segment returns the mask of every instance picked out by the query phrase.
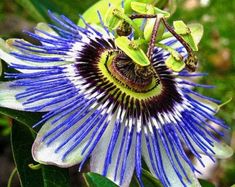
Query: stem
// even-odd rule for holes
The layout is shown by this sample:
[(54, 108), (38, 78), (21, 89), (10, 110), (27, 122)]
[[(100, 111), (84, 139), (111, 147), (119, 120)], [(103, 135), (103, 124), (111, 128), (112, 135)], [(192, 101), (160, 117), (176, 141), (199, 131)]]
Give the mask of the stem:
[(28, 164), (28, 167), (33, 170), (37, 170), (41, 168), (41, 164), (37, 164), (35, 165), (31, 163), (32, 164)]
[(10, 178), (9, 176), (7, 187), (11, 187), (12, 181), (14, 177), (17, 172), (17, 168), (14, 168), (12, 172), (11, 173)]
[(157, 15), (145, 14), (133, 14), (135, 15), (130, 15), (129, 18), (132, 19), (146, 18), (157, 18)]
[(147, 55), (150, 61), (152, 61), (152, 57), (155, 45), (157, 33), (159, 28), (162, 17), (156, 17), (156, 18), (153, 29), (152, 33), (151, 38), (147, 52)]
[(174, 28), (173, 30), (169, 24), (168, 24), (164, 18), (162, 18), (162, 21), (165, 26), (172, 35), (183, 45), (189, 54), (193, 54), (193, 52), (191, 48), (187, 42), (185, 42), (185, 40), (178, 34), (174, 31)]

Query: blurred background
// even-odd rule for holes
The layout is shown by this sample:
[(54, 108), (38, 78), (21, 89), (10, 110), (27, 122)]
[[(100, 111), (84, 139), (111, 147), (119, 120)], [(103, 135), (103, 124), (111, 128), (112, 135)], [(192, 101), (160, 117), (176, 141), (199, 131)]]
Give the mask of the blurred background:
[[(222, 100), (223, 103), (233, 98), (229, 103), (222, 107), (218, 114), (231, 128), (231, 132), (225, 132), (225, 141), (235, 149), (235, 61), (235, 39), (234, 35), (235, 27), (235, 0), (177, 0), (177, 9), (170, 21), (179, 19), (189, 23), (200, 22), (204, 27), (204, 35), (199, 46), (200, 71), (209, 73), (209, 75), (197, 81), (206, 84), (216, 85), (215, 89), (199, 90), (199, 92), (211, 97)], [(97, 0), (88, 0), (84, 1), (78, 0), (52, 0), (48, 1), (44, 0), (0, 0), (0, 37), (4, 39), (15, 37), (16, 38), (27, 37), (20, 31), (25, 30), (32, 30), (36, 23), (49, 20), (41, 15), (46, 14), (48, 8), (52, 10), (70, 17), (73, 21), (77, 22), (78, 18), (78, 14), (81, 14), (93, 3)], [(10, 143), (11, 123), (11, 119), (0, 114), (0, 187), (7, 186), (7, 182), (10, 175), (15, 166), (12, 155)], [(203, 177), (219, 187), (228, 187), (235, 183), (235, 155), (231, 158), (224, 161), (219, 161), (212, 167), (208, 162), (208, 168), (204, 173)], [(20, 186), (16, 178), (12, 186), (16, 187)], [(35, 5), (38, 9), (36, 12)]]

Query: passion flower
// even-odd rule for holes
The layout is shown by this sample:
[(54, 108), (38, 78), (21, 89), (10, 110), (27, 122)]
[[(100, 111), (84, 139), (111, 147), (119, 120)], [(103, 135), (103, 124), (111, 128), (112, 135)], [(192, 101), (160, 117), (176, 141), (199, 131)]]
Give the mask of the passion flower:
[[(231, 148), (219, 142), (215, 135), (216, 130), (209, 124), (209, 120), (222, 127), (227, 128), (223, 121), (214, 116), (217, 111), (216, 105), (219, 101), (202, 95), (192, 90), (196, 87), (210, 88), (210, 86), (193, 83), (187, 78), (201, 76), (205, 74), (189, 72), (186, 65), (181, 68), (181, 61), (186, 61), (190, 55), (186, 47), (182, 41), (188, 44), (178, 33), (162, 33), (162, 40), (158, 40), (160, 24), (166, 22), (153, 16), (147, 19), (156, 19), (150, 38), (144, 38), (143, 31), (139, 30), (136, 36), (134, 22), (130, 22), (135, 16), (121, 15), (116, 17), (128, 26), (128, 32), (122, 31), (120, 35), (120, 24), (117, 33), (108, 29), (100, 19), (102, 27), (89, 25), (85, 22), (86, 28), (78, 26), (64, 16), (56, 16), (50, 12), (51, 17), (58, 26), (39, 23), (34, 32), (27, 32), (27, 34), (39, 42), (39, 46), (20, 39), (10, 39), (5, 42), (1, 40), (0, 58), (18, 72), (12, 73), (5, 73), (5, 77), (12, 81), (0, 83), (0, 106), (19, 110), (35, 112), (46, 112), (35, 126), (42, 125), (31, 150), (33, 157), (38, 163), (55, 165), (62, 167), (69, 167), (80, 163), (80, 170), (88, 158), (91, 157), (91, 163), (90, 170), (102, 174), (121, 186), (128, 186), (134, 171), (142, 187), (141, 176), (141, 158), (143, 158), (152, 174), (160, 180), (164, 186), (200, 186), (195, 176), (197, 170), (186, 153), (186, 148), (203, 164), (200, 154), (205, 154), (214, 161), (214, 157), (225, 158), (231, 156), (232, 152)], [(180, 66), (179, 71), (174, 71), (175, 63)], [(167, 40), (163, 38), (170, 35)], [(180, 58), (176, 58), (177, 54)]]

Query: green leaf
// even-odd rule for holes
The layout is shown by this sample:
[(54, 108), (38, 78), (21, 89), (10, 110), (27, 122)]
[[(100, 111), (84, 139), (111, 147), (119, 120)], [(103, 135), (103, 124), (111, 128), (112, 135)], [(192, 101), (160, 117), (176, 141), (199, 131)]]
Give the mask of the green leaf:
[[(144, 187), (163, 187), (163, 186), (160, 181), (155, 178), (150, 172), (142, 168), (142, 181), (144, 185)], [(140, 185), (135, 175), (134, 175), (130, 184), (130, 187), (140, 187)]]
[(205, 180), (200, 179), (199, 181), (202, 187), (215, 187), (215, 185)]
[[(13, 125), (11, 138), (12, 144), (12, 148), (15, 161), (20, 177), (21, 182), (23, 187), (39, 187), (43, 186), (48, 187), (69, 187), (69, 179), (68, 170), (52, 166), (42, 166), (40, 170), (33, 170), (28, 167), (29, 164), (34, 163), (33, 159), (31, 155), (31, 148), (36, 134), (35, 130), (31, 128), (35, 123), (39, 121), (41, 117), (41, 113), (35, 113), (19, 111), (14, 110), (6, 108), (0, 108), (0, 113), (8, 116), (16, 120), (21, 123), (15, 122)], [(36, 183), (31, 183), (31, 181), (39, 181)]]
[(39, 9), (40, 8), (36, 8), (34, 4), (33, 4), (31, 0), (16, 0), (16, 2), (24, 8), (25, 8), (28, 13), (29, 14), (37, 21), (46, 21), (45, 17), (42, 14)]
[(69, 170), (64, 168), (60, 168), (55, 166), (44, 166), (46, 165), (42, 166), (42, 173), (44, 185), (44, 187), (69, 187), (71, 186), (70, 181)]
[(129, 187), (140, 187), (140, 186), (137, 179), (135, 175), (133, 175), (131, 182)]
[(129, 45), (131, 41), (126, 37), (117, 37), (119, 38), (115, 39), (115, 45), (119, 48), (136, 63), (141, 66), (146, 66), (150, 65), (150, 62), (148, 58), (145, 53), (144, 53), (142, 49), (139, 48), (135, 49)]
[(11, 143), (14, 160), (16, 165), (19, 176), (20, 182), (22, 187), (43, 187), (41, 186), (48, 187), (68, 187), (70, 186), (69, 181), (69, 176), (68, 171), (67, 169), (63, 169), (52, 166), (41, 166), (41, 169), (36, 170), (32, 170), (28, 165), (34, 163), (34, 161), (31, 155), (31, 147), (34, 140), (36, 134), (31, 129), (26, 126), (22, 125), (19, 123), (15, 122), (13, 125), (12, 129), (11, 138)]
[(42, 21), (49, 20), (48, 11), (49, 10), (56, 13), (65, 15), (75, 22), (78, 20), (78, 15), (79, 13), (83, 13), (86, 9), (96, 2), (97, 2), (97, 0), (93, 0), (85, 1), (75, 0), (71, 2), (70, 0), (65, 0), (61, 1), (57, 0), (49, 0), (51, 1), (45, 0), (17, 0), (18, 3), (31, 15), (34, 19), (38, 21)]
[(43, 178), (40, 171), (38, 170), (32, 171), (27, 165), (34, 162), (32, 157), (31, 156), (31, 149), (32, 143), (34, 139), (35, 134), (26, 127), (21, 125), (17, 123), (15, 123), (12, 128), (11, 139), (12, 150), (14, 159), (18, 172), (21, 184), (21, 186), (26, 187), (30, 187), (34, 186), (36, 187), (43, 186)]
[(11, 131), (11, 127), (10, 120), (8, 117), (1, 115), (0, 116), (0, 136), (7, 136), (9, 135)]
[(86, 182), (89, 187), (118, 187), (118, 185), (117, 185), (110, 180), (103, 176), (96, 173), (90, 172), (86, 173), (84, 173), (83, 176), (85, 178)]
[(12, 118), (29, 128), (30, 128), (37, 122), (41, 119), (41, 113), (37, 113), (27, 112), (12, 110), (14, 109), (4, 108), (0, 107), (0, 113)]
[(145, 187), (163, 187), (159, 180), (156, 179), (151, 173), (146, 170), (142, 169), (142, 179)]

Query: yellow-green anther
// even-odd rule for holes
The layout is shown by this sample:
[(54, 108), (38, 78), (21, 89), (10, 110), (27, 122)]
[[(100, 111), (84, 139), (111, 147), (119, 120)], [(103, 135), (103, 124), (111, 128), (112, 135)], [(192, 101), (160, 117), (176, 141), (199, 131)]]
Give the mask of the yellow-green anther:
[(131, 8), (136, 12), (142, 14), (149, 14), (153, 15), (154, 13), (154, 7), (150, 4), (143, 3), (139, 2), (131, 2)]
[(134, 48), (130, 46), (131, 42), (127, 37), (122, 36), (115, 39), (115, 45), (120, 49), (129, 57), (137, 64), (141, 66), (148, 66), (150, 65), (150, 61), (144, 52), (141, 48), (138, 48), (134, 49)]
[[(106, 26), (110, 29), (113, 30), (117, 28), (119, 26), (120, 22), (120, 18), (114, 15), (113, 12), (115, 8), (116, 7), (109, 7), (109, 8), (105, 16), (104, 22), (105, 26)], [(124, 13), (124, 9), (119, 9), (120, 12)]]
[(136, 36), (143, 38), (143, 36), (142, 32), (138, 26), (138, 25), (135, 24), (127, 15), (123, 13), (123, 11), (117, 8), (113, 9), (113, 15), (119, 18), (124, 20), (125, 21), (130, 24), (130, 26), (134, 29), (136, 34), (138, 35)]
[(182, 21), (174, 21), (173, 23), (174, 29), (177, 34), (181, 35), (181, 36), (188, 44), (192, 49), (194, 51), (198, 51), (198, 47), (192, 35), (192, 33), (189, 27)]
[(178, 72), (185, 68), (185, 64), (183, 60), (183, 57), (174, 49), (170, 47), (163, 44), (158, 43), (157, 46), (166, 50), (170, 53), (170, 55), (165, 62), (166, 66), (176, 72)]
[(152, 4), (137, 2), (131, 2), (131, 8), (136, 12), (142, 14), (154, 15), (159, 14), (164, 15), (162, 16), (166, 18), (170, 17), (170, 13), (166, 11), (165, 11), (153, 6)]
[(139, 3), (150, 4), (153, 6), (158, 2), (156, 1), (160, 1), (158, 0), (139, 0), (135, 1), (131, 0), (125, 0), (124, 3), (124, 9), (126, 14), (130, 14), (133, 13), (133, 9), (131, 7), (131, 3), (136, 2), (138, 3), (139, 1)]
[(172, 56), (177, 60), (183, 60), (182, 54), (181, 56), (174, 48), (173, 48), (169, 46), (159, 43), (155, 45), (157, 45), (157, 46), (164, 49), (170, 53), (171, 53)]
[(178, 72), (184, 69), (185, 67), (185, 62), (184, 64), (183, 60), (178, 60), (171, 54), (167, 59), (165, 62), (166, 66), (176, 72)]
[(174, 28), (177, 33), (178, 34), (182, 35), (186, 35), (191, 34), (191, 32), (188, 26), (182, 21), (174, 21), (173, 24)]
[(133, 40), (129, 42), (131, 43), (128, 45), (134, 49), (137, 49), (138, 48), (142, 45), (146, 43), (146, 40), (142, 39), (138, 39), (140, 40)]

